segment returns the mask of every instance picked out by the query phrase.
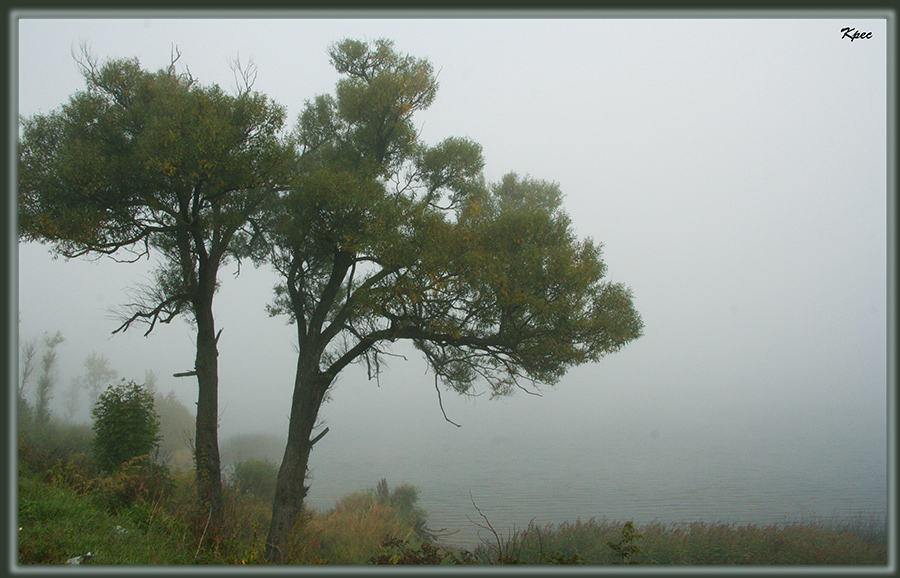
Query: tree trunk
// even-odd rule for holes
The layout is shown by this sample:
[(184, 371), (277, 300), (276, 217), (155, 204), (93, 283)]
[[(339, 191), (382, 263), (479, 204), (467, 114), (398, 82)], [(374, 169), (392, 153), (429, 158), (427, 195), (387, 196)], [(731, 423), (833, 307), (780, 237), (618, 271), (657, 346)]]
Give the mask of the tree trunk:
[(310, 439), (325, 392), (332, 381), (331, 377), (318, 371), (317, 363), (307, 362), (301, 354), (296, 375), (287, 443), (276, 486), (271, 523), (267, 542), (266, 557), (269, 563), (280, 563), (283, 559), (288, 535), (296, 523), (301, 513), (303, 503), (309, 488), (304, 484), (312, 445)]
[(212, 291), (206, 298), (195, 301), (195, 315), (197, 326), (196, 356), (195, 367), (198, 383), (198, 394), (195, 441), (195, 466), (199, 500), (209, 510), (209, 528), (220, 528), (223, 517), (223, 506), (220, 461), (217, 433), (218, 423), (218, 395), (217, 348), (214, 319), (212, 312)]

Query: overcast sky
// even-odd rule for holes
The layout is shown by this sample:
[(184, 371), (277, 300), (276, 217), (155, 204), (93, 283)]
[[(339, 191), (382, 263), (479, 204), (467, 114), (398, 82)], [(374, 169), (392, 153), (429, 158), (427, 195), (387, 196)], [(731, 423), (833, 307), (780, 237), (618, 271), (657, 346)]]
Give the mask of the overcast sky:
[[(415, 118), (430, 145), (450, 136), (468, 137), (483, 145), (488, 181), (512, 171), (559, 183), (578, 235), (602, 242), (610, 280), (629, 285), (645, 324), (645, 336), (599, 363), (575, 369), (541, 398), (519, 394), (508, 400), (464, 399), (444, 393), (444, 407), (462, 431), (442, 421), (431, 377), (418, 357), (393, 361), (377, 387), (357, 367), (345, 372), (322, 413), (331, 427), (330, 444), (367, 439), (370, 428), (407, 428), (427, 439), (455, 440), (485, 430), (510, 437), (534, 427), (583, 435), (611, 424), (644, 432), (684, 426), (726, 438), (768, 431), (774, 435), (820, 437), (884, 435), (886, 408), (886, 200), (886, 25), (879, 19), (331, 19), (25, 19), (18, 24), (19, 111), (24, 117), (51, 111), (84, 86), (71, 52), (84, 42), (98, 58), (135, 57), (151, 71), (167, 66), (174, 45), (184, 66), (202, 83), (236, 88), (229, 62), (237, 56), (258, 66), (255, 88), (287, 107), (291, 127), (306, 100), (333, 90), (336, 79), (325, 49), (342, 38), (393, 38), (399, 51), (430, 59), (439, 73), (440, 90), (432, 107)], [(20, 246), (18, 288), (22, 338), (59, 330), (67, 340), (59, 349), (63, 375), (74, 376), (91, 350), (105, 355), (124, 378), (142, 379), (146, 369), (157, 372), (162, 390), (175, 389), (189, 406), (195, 400), (196, 384), (169, 376), (193, 367), (193, 334), (184, 322), (160, 327), (147, 338), (138, 330), (111, 337), (116, 324), (110, 313), (128, 298), (123, 290), (146, 277), (150, 266), (51, 260), (46, 246)], [(220, 421), (223, 434), (252, 431), (285, 433), (295, 364), (293, 329), (264, 313), (275, 278), (247, 263), (235, 279), (233, 266), (222, 271), (222, 289), (215, 306), (220, 342)], [(871, 39), (844, 39), (843, 27), (873, 32)]]

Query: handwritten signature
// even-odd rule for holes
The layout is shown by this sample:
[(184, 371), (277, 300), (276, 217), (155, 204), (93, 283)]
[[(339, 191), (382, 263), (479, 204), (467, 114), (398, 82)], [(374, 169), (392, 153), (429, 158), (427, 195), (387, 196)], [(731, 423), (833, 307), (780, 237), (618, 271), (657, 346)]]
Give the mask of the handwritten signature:
[(854, 28), (850, 27), (845, 27), (840, 30), (843, 34), (842, 38), (849, 38), (851, 42), (856, 39), (871, 39), (873, 34), (871, 31), (867, 32), (859, 31)]

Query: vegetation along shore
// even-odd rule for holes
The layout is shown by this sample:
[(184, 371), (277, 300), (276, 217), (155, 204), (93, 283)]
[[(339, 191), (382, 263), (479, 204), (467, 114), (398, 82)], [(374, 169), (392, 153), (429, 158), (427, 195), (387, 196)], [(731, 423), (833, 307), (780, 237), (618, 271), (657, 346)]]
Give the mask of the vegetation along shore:
[[(300, 565), (319, 564), (635, 564), (658, 565), (887, 565), (886, 519), (862, 515), (853, 520), (796, 523), (761, 526), (693, 522), (677, 524), (653, 523), (635, 526), (629, 522), (590, 519), (545, 526), (531, 524), (524, 528), (499, 528), (484, 514), (470, 517), (484, 539), (471, 550), (452, 546), (452, 535), (427, 527), (427, 513), (417, 506), (418, 488), (405, 484), (393, 488), (383, 479), (373, 488), (344, 495), (329, 511), (305, 510), (284, 548), (283, 563)], [(248, 459), (237, 463), (223, 477), (226, 516), (215, 528), (197, 498), (192, 471), (167, 466), (160, 458), (137, 457), (110, 471), (101, 471), (91, 457), (90, 434), (84, 426), (51, 422), (20, 429), (19, 452), (18, 563), (24, 565), (82, 563), (105, 565), (265, 564), (266, 538), (277, 469), (272, 461)]]

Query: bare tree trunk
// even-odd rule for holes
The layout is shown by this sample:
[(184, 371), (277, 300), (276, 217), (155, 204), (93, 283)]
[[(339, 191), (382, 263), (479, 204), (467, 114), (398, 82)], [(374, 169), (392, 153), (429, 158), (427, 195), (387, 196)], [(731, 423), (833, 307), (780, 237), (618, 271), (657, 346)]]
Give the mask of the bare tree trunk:
[(220, 527), (223, 517), (223, 506), (220, 461), (217, 433), (218, 423), (218, 395), (217, 348), (214, 319), (212, 313), (212, 300), (211, 295), (206, 299), (201, 299), (195, 302), (195, 316), (197, 324), (197, 333), (195, 369), (198, 382), (198, 393), (195, 446), (195, 465), (199, 499), (209, 510), (210, 528)]
[(329, 375), (318, 372), (316, 364), (306, 362), (301, 353), (295, 382), (287, 444), (277, 480), (271, 523), (267, 542), (266, 555), (268, 563), (280, 563), (283, 559), (287, 536), (293, 528), (301, 514), (303, 502), (309, 489), (305, 482), (310, 453), (312, 447), (311, 436), (324, 395), (332, 380)]

